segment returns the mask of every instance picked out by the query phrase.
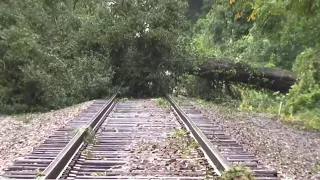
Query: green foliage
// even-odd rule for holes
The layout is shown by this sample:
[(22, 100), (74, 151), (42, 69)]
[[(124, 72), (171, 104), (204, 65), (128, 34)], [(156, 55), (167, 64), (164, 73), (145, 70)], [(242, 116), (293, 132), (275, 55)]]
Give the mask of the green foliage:
[(196, 97), (199, 96), (202, 98), (207, 99), (212, 99), (216, 97), (215, 94), (215, 93), (212, 88), (214, 88), (213, 87), (209, 81), (195, 76), (189, 75), (185, 75), (180, 78), (180, 84), (179, 82), (180, 87), (178, 88), (179, 92), (179, 94), (186, 96)]
[[(318, 126), (318, 121), (320, 92), (319, 88), (320, 76), (319, 48), (320, 36), (319, 32), (320, 6), (319, 2), (310, 0), (267, 1), (261, 0), (205, 0), (193, 3), (203, 6), (202, 16), (192, 28), (186, 18), (188, 6), (187, 0), (162, 1), (158, 0), (97, 0), (93, 1), (75, 0), (71, 1), (27, 0), (23, 1), (5, 0), (0, 2), (0, 112), (30, 111), (52, 109), (95, 98), (105, 97), (116, 91), (131, 97), (152, 96), (160, 96), (170, 92), (175, 88), (178, 93), (194, 97), (198, 97), (219, 102), (241, 100), (241, 109), (275, 113), (287, 116), (302, 117), (309, 125)], [(266, 91), (256, 91), (226, 82), (220, 82), (204, 80), (185, 74), (191, 69), (195, 71), (200, 63), (213, 57), (230, 59), (236, 62), (242, 60), (253, 66), (278, 67), (295, 71), (299, 79), (287, 95), (272, 94)], [(198, 7), (190, 7), (189, 10), (199, 11)]]
[[(0, 3), (0, 20), (1, 24), (0, 31), (0, 45), (1, 49), (0, 56), (1, 65), (0, 70), (0, 101), (1, 111), (9, 111), (8, 107), (15, 107), (11, 110), (19, 111), (48, 108), (57, 108), (90, 99), (108, 95), (111, 91), (112, 68), (110, 68), (109, 57), (103, 54), (109, 50), (99, 51), (89, 48), (98, 40), (100, 32), (98, 26), (105, 24), (110, 20), (102, 17), (94, 16), (90, 16), (85, 7), (79, 5), (75, 8), (72, 1), (55, 1), (55, 4), (48, 1), (37, 1), (33, 0), (21, 1), (13, 1), (9, 0)], [(91, 7), (98, 10), (98, 4)], [(89, 40), (88, 36), (89, 34), (93, 36)]]
[(189, 138), (188, 136), (189, 132), (183, 129), (177, 129), (170, 132), (169, 145), (170, 148), (181, 153), (182, 155), (186, 156), (188, 155), (199, 146), (197, 142), (194, 140)]
[(320, 78), (319, 73), (320, 71), (319, 62), (320, 64), (318, 52), (313, 49), (308, 49), (301, 53), (297, 58), (294, 67), (295, 72), (298, 74), (299, 81), (293, 86), (289, 93), (287, 97), (289, 102), (285, 106), (285, 115), (295, 115), (299, 118), (306, 121), (307, 126), (315, 128), (320, 129), (320, 110), (319, 112), (320, 104), (320, 87), (319, 83)]
[(164, 108), (166, 108), (170, 107), (170, 103), (164, 98), (156, 98), (155, 100), (158, 106)]
[(0, 2), (0, 101), (1, 111), (19, 111), (57, 108), (90, 99), (105, 97), (118, 89), (122, 93), (128, 91), (130, 96), (140, 96), (145, 95), (150, 96), (162, 94), (170, 91), (175, 85), (177, 77), (189, 67), (191, 58), (188, 54), (186, 48), (189, 41), (184, 34), (189, 27), (185, 16), (187, 8), (186, 1), (175, 0), (171, 1), (135, 0), (131, 1), (123, 0), (118, 1), (106, 0), (85, 1), (81, 0), (68, 1), (62, 0), (54, 1), (42, 0), (44, 1), (31, 0), (21, 1), (8, 0)]
[(90, 159), (95, 158), (95, 157), (90, 150), (84, 150), (81, 154), (85, 156), (86, 158)]
[(78, 133), (83, 133), (84, 131), (84, 137), (83, 135), (84, 141), (84, 142), (96, 145), (97, 143), (98, 145), (98, 140), (95, 135), (95, 133), (91, 127), (85, 128), (87, 127), (81, 127), (79, 128), (78, 128), (72, 131), (72, 135), (74, 136)]
[[(214, 57), (230, 59), (236, 62), (241, 60), (253, 66), (268, 67), (278, 67), (296, 72), (298, 80), (287, 95), (283, 95), (262, 90), (262, 91), (253, 90), (249, 87), (233, 86), (234, 92), (240, 92), (241, 96), (241, 109), (272, 113), (296, 119), (300, 118), (304, 121), (306, 126), (319, 129), (319, 104), (320, 90), (319, 86), (320, 80), (320, 63), (318, 53), (320, 38), (319, 30), (320, 6), (319, 2), (310, 0), (294, 1), (295, 0), (283, 1), (243, 0), (219, 0), (214, 1), (205, 2), (206, 14), (203, 18), (198, 21), (193, 30), (193, 45), (192, 49), (197, 53), (198, 61), (202, 62), (208, 58)], [(205, 84), (195, 83), (185, 83), (190, 84), (193, 89), (202, 89), (207, 88), (216, 91), (213, 87)], [(221, 97), (229, 97), (231, 91), (218, 91), (222, 94)], [(201, 91), (191, 91), (194, 97), (198, 97), (203, 94)], [(212, 94), (208, 94), (209, 98), (216, 99), (218, 98)]]
[(146, 1), (138, 0), (133, 1), (121, 0), (116, 3), (111, 10), (111, 14), (117, 18), (112, 27), (114, 33), (112, 38), (113, 44), (111, 55), (112, 60), (112, 64), (115, 68), (115, 77), (113, 82), (128, 88), (128, 96), (154, 96), (163, 95), (172, 89), (178, 76), (185, 71), (190, 61), (184, 45), (188, 42), (188, 38), (185, 38), (183, 32), (188, 29), (188, 25), (185, 16), (187, 8), (187, 3), (181, 0), (167, 1), (156, 1), (150, 0)]
[(279, 114), (279, 111), (281, 114), (282, 106), (283, 102), (284, 103), (285, 99), (285, 95), (283, 95), (279, 93), (273, 93), (266, 91), (258, 91), (253, 89), (247, 88), (240, 88), (241, 96), (242, 100), (240, 106), (239, 106), (242, 110), (255, 111), (262, 112), (266, 112), (274, 114)]
[(224, 180), (237, 180), (235, 179), (244, 180), (254, 180), (254, 177), (251, 171), (247, 167), (243, 166), (234, 166), (232, 167), (224, 172), (223, 172), (222, 176), (217, 179)]
[(84, 137), (84, 142), (96, 145), (97, 143), (98, 145), (98, 140), (95, 135), (96, 134), (91, 127), (90, 127), (86, 129)]
[(187, 135), (187, 131), (182, 129), (178, 129), (176, 130), (172, 130), (174, 131), (170, 132), (171, 136), (172, 136), (176, 138), (182, 138), (186, 136)]
[[(205, 18), (199, 20), (197, 24), (194, 28), (196, 34), (194, 38), (195, 50), (199, 53), (202, 58), (215, 56), (222, 57), (226, 57), (230, 50), (234, 50), (234, 42), (242, 38), (242, 36), (248, 35), (250, 27), (252, 27), (252, 22), (247, 22), (245, 17), (250, 11), (250, 7), (248, 6), (241, 8), (229, 4), (228, 1), (223, 0), (219, 0), (213, 2), (211, 9)], [(235, 18), (236, 14), (241, 14), (241, 16)]]
[(298, 76), (298, 82), (292, 87), (287, 95), (282, 95), (278, 93), (271, 94), (270, 92), (247, 89), (242, 90), (242, 103), (239, 107), (246, 110), (253, 110), (261, 112), (265, 112), (282, 115), (289, 116), (293, 116), (294, 121), (298, 119), (304, 121), (304, 126), (311, 128), (320, 129), (320, 117), (319, 119), (320, 111), (319, 112), (320, 104), (320, 97), (319, 74), (320, 70), (318, 64), (319, 61), (318, 54), (314, 49), (308, 49), (300, 54), (297, 58), (294, 65), (294, 69)]
[(27, 123), (32, 123), (32, 121), (36, 119), (39, 115), (38, 113), (26, 113), (28, 114), (23, 114), (13, 115), (12, 117), (23, 122), (24, 123), (29, 124)]
[[(202, 19), (198, 21), (195, 29), (196, 35), (194, 36), (195, 48), (201, 56), (208, 57), (214, 56), (225, 57), (236, 60), (240, 59), (249, 63), (264, 65), (273, 64), (282, 68), (291, 69), (295, 61), (296, 56), (300, 53), (304, 51), (304, 47), (316, 45), (320, 37), (317, 30), (319, 25), (318, 21), (320, 14), (318, 10), (320, 5), (316, 2), (307, 0), (298, 3), (295, 1), (281, 1), (245, 0), (239, 0), (229, 1), (220, 0), (212, 2), (211, 11)], [(308, 31), (304, 30), (308, 27)]]

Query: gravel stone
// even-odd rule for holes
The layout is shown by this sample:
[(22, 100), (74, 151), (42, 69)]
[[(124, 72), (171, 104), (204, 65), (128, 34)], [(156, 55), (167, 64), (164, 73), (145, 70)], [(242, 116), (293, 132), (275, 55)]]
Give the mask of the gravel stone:
[(303, 130), (300, 130), (292, 126), (283, 123), (279, 121), (272, 115), (234, 111), (230, 111), (226, 112), (225, 108), (212, 105), (208, 106), (189, 100), (195, 107), (201, 111), (203, 115), (214, 122), (224, 130), (229, 135), (243, 145), (244, 148), (256, 155), (260, 163), (266, 166), (277, 170), (283, 179), (290, 179), (301, 180), (314, 179), (317, 173), (313, 170), (320, 161), (320, 133)]
[(33, 150), (33, 148), (39, 145), (48, 137), (54, 133), (54, 131), (62, 127), (70, 120), (71, 120), (83, 110), (93, 103), (93, 101), (86, 102), (59, 110), (52, 111), (44, 113), (37, 113), (27, 114), (15, 116), (0, 116), (0, 176), (4, 173), (4, 169), (11, 165), (15, 160), (28, 154)]
[[(124, 150), (130, 151), (127, 156), (127, 163), (119, 168), (111, 168), (124, 171), (124, 174), (131, 176), (136, 173), (145, 175), (164, 174), (170, 175), (173, 173), (180, 175), (187, 173), (194, 176), (200, 176), (205, 174), (207, 165), (199, 162), (206, 161), (199, 152), (199, 148), (188, 149), (186, 154), (183, 155), (179, 148), (174, 147), (182, 143), (175, 138), (169, 135), (172, 130), (165, 125), (174, 122), (176, 123), (176, 129), (181, 129), (180, 124), (176, 121), (176, 117), (170, 109), (157, 107), (155, 102), (148, 100), (143, 100), (139, 102), (142, 107), (150, 107), (158, 109), (160, 110), (152, 113), (143, 113), (149, 116), (151, 120), (156, 119), (164, 125), (159, 128), (159, 132), (164, 133), (156, 139), (145, 139), (142, 137), (137, 138), (125, 147)], [(143, 126), (135, 127), (136, 132), (147, 132), (151, 137), (153, 132), (158, 132), (158, 130)], [(190, 137), (185, 137), (185, 141), (190, 141)], [(134, 137), (136, 133), (132, 133), (132, 137)]]

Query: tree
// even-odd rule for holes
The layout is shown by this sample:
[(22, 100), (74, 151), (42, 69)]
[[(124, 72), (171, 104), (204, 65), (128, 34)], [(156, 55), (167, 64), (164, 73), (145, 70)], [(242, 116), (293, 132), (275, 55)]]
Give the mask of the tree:
[(115, 1), (111, 7), (111, 16), (116, 18), (111, 28), (113, 35), (109, 40), (110, 44), (112, 63), (115, 69), (115, 75), (113, 81), (114, 84), (120, 84), (128, 88), (129, 95), (138, 96), (155, 96), (170, 92), (175, 85), (177, 78), (183, 73), (190, 62), (190, 57), (187, 56), (186, 49), (183, 45), (187, 42), (187, 38), (183, 37), (185, 31), (188, 30), (188, 24), (185, 16), (187, 9), (187, 2), (179, 0), (166, 1), (142, 0), (135, 0), (131, 1), (123, 0)]
[[(113, 73), (109, 63), (109, 57), (102, 53), (94, 52), (90, 49), (100, 35), (104, 35), (100, 32), (99, 26), (107, 25), (110, 19), (98, 17), (98, 13), (104, 12), (100, 9), (102, 2), (93, 5), (79, 1), (75, 6), (74, 2), (62, 0), (56, 1), (42, 1), (34, 0), (18, 1), (8, 0), (0, 2), (0, 48), (0, 62), (1, 66), (0, 71), (1, 76), (0, 85), (0, 100), (1, 110), (7, 112), (9, 107), (14, 107), (15, 110), (31, 110), (35, 108), (56, 108), (78, 102), (88, 99), (100, 97), (109, 93)], [(95, 15), (90, 14), (89, 8), (95, 8)], [(104, 48), (103, 52), (107, 54), (109, 50)]]
[(27, 110), (38, 108), (56, 108), (93, 98), (100, 98), (109, 95), (115, 88), (129, 91), (129, 95), (136, 96), (154, 96), (169, 92), (175, 85), (177, 79), (191, 62), (191, 57), (187, 56), (186, 45), (189, 39), (184, 36), (189, 27), (185, 16), (188, 8), (186, 0), (163, 1), (159, 0), (119, 0), (115, 1), (109, 0), (97, 0), (93, 1), (77, 0), (72, 1), (60, 0), (56, 1), (42, 0), (31, 0), (21, 1), (8, 0), (0, 2), (0, 104), (5, 112), (8, 106), (20, 107), (14, 109)]
[(272, 99), (264, 106), (256, 105), (262, 101), (261, 97), (274, 97), (274, 95), (267, 94), (263, 91), (258, 93), (255, 92), (250, 94), (251, 90), (245, 89), (241, 91), (246, 91), (247, 97), (242, 96), (244, 104), (249, 105), (250, 109), (257, 107), (273, 107), (273, 112), (277, 112), (282, 109), (286, 114), (297, 115), (303, 119), (312, 120), (313, 123), (320, 127), (319, 111), (318, 110), (320, 102), (319, 94), (320, 72), (320, 60), (319, 56), (320, 34), (318, 30), (320, 27), (320, 5), (319, 1), (311, 0), (285, 0), (270, 1), (260, 0), (216, 0), (211, 2), (212, 7), (206, 17), (198, 21), (195, 30), (193, 50), (194, 48), (199, 55), (200, 63), (209, 58), (214, 59), (228, 59), (232, 61), (226, 63), (239, 70), (239, 62), (245, 62), (247, 65), (243, 67), (249, 67), (249, 71), (238, 71), (230, 77), (220, 72), (208, 72), (219, 66), (215, 66), (216, 63), (225, 70), (230, 68), (218, 62), (211, 62), (212, 66), (204, 66), (209, 75), (220, 75), (217, 79), (241, 82), (253, 84), (259, 87), (261, 83), (256, 84), (257, 76), (256, 71), (251, 71), (252, 67), (256, 69), (276, 69), (280, 68), (288, 71), (292, 71), (298, 76), (295, 78), (288, 78), (277, 81), (282, 85), (271, 87), (269, 83), (261, 84), (269, 88), (281, 91), (283, 87), (290, 87), (288, 95), (277, 95), (276, 100), (271, 104)]

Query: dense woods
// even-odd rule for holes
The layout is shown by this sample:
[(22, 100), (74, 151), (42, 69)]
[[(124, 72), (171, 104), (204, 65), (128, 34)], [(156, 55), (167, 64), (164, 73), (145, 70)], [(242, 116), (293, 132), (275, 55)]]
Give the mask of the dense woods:
[(44, 108), (56, 108), (89, 99), (105, 97), (116, 90), (138, 96), (146, 95), (148, 96), (159, 95), (160, 91), (168, 91), (173, 88), (175, 80), (183, 71), (191, 59), (185, 51), (184, 44), (186, 38), (183, 33), (187, 32), (189, 26), (186, 20), (187, 3), (178, 0), (170, 1), (149, 1), (139, 0), (129, 1), (123, 0), (117, 1), (105, 0), (85, 1), (81, 0), (67, 1), (32, 0), (22, 1), (7, 0), (0, 2), (0, 55), (1, 67), (0, 90), (0, 102), (3, 111), (14, 110), (26, 110)]
[[(213, 1), (207, 0), (204, 5), (204, 9), (202, 16), (193, 27), (193, 49), (200, 64), (205, 60), (209, 59), (228, 59), (230, 64), (247, 64), (246, 68), (259, 70), (267, 68), (271, 69), (276, 68), (278, 72), (288, 71), (296, 77), (296, 81), (290, 89), (288, 93), (280, 93), (263, 90), (258, 91), (250, 85), (244, 85), (226, 83), (214, 86), (216, 90), (214, 94), (209, 93), (210, 97), (228, 97), (229, 91), (225, 89), (233, 89), (241, 94), (239, 107), (243, 109), (275, 113), (296, 119), (304, 120), (306, 124), (315, 127), (320, 127), (319, 111), (320, 103), (320, 91), (319, 87), (320, 79), (320, 72), (319, 45), (320, 39), (319, 32), (320, 2), (312, 0), (305, 0), (297, 1), (293, 0), (285, 1), (241, 0), (217, 0)], [(215, 83), (213, 82), (208, 82), (194, 81), (202, 84)], [(252, 81), (256, 75), (253, 72), (250, 77)], [(253, 82), (254, 86), (261, 86), (261, 83)], [(275, 86), (281, 92), (281, 84)], [(243, 79), (233, 79), (238, 82), (243, 82)], [(265, 86), (271, 81), (266, 80), (266, 84), (262, 84)], [(289, 78), (291, 84), (293, 79)], [(219, 88), (221, 93), (217, 93)], [(211, 7), (208, 12), (208, 6)], [(193, 91), (196, 91), (192, 85)]]
[[(23, 1), (3, 0), (0, 5), (0, 104), (2, 112), (30, 111), (57, 108), (90, 99), (105, 97), (116, 91), (124, 95), (138, 97), (157, 96), (173, 92), (212, 100), (227, 101), (237, 100), (238, 107), (243, 109), (273, 113), (302, 120), (310, 127), (320, 127), (319, 111), (320, 105), (320, 67), (319, 50), (320, 2), (313, 0), (286, 0), (274, 1), (252, 0), (172, 0), (168, 1), (154, 0), (96, 0), (92, 1), (76, 0), (69, 1), (63, 0), (52, 1), (46, 0), (27, 0)], [(223, 58), (224, 65), (220, 65)]]

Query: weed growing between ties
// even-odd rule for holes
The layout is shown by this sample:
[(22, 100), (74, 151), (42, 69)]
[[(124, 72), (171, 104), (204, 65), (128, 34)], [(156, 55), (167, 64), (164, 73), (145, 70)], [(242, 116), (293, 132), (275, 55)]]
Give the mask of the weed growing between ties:
[(106, 171), (104, 172), (94, 172), (90, 174), (93, 176), (107, 176), (108, 175)]
[(160, 142), (152, 141), (146, 141), (142, 140), (137, 143), (137, 149), (139, 152), (143, 151), (156, 149), (161, 148), (169, 149), (183, 156), (188, 156), (194, 151), (198, 148), (198, 144), (195, 140), (190, 140), (188, 136), (188, 132), (184, 130), (180, 129), (171, 132), (169, 137), (165, 140), (165, 144), (161, 146)]
[[(180, 154), (185, 157), (187, 157), (191, 156), (192, 153), (197, 151), (199, 147), (199, 144), (194, 140), (189, 138), (189, 132), (183, 129), (176, 129), (169, 134), (171, 135), (168, 139), (168, 144), (169, 148)], [(198, 163), (205, 165), (206, 171), (206, 175), (205, 179), (212, 179), (213, 177), (213, 170), (211, 166), (206, 162), (205, 163), (205, 159), (201, 158), (201, 159), (194, 160)], [(200, 153), (200, 151), (197, 152)]]
[(95, 157), (90, 150), (84, 150), (84, 152), (83, 150), (81, 154), (85, 156), (86, 158), (91, 159)]
[(181, 129), (178, 129), (173, 131), (169, 134), (171, 135), (168, 139), (168, 146), (175, 151), (182, 154), (183, 156), (187, 156), (198, 147), (198, 143), (194, 140), (190, 140), (188, 136), (189, 132), (185, 130)]
[(82, 155), (87, 159), (94, 159), (103, 160), (107, 160), (107, 158), (105, 157), (92, 154), (92, 151), (88, 149), (87, 149), (83, 151), (82, 151), (81, 155)]
[(224, 172), (223, 173), (221, 177), (217, 177), (216, 180), (254, 180), (254, 177), (250, 169), (244, 166), (234, 166)]
[(121, 98), (120, 101), (122, 102), (124, 102), (130, 99), (127, 98)]
[(36, 175), (37, 179), (38, 180), (43, 180), (43, 177), (46, 175), (42, 172), (44, 171), (41, 171), (41, 170), (37, 168), (36, 171), (37, 173), (37, 177)]
[(188, 137), (188, 132), (182, 129), (178, 129), (171, 132), (167, 137), (163, 137), (162, 139), (152, 140), (141, 139), (133, 145), (126, 149), (132, 153), (132, 155), (128, 164), (130, 167), (130, 173), (135, 171), (139, 171), (144, 170), (145, 172), (152, 171), (152, 172), (162, 170), (168, 172), (179, 172), (183, 173), (184, 171), (193, 172), (197, 172), (201, 171), (207, 175), (207, 179), (213, 180), (213, 172), (211, 168), (205, 158), (199, 153), (198, 144), (194, 141)]
[(84, 138), (84, 142), (90, 144), (97, 145), (98, 143), (98, 141), (95, 135), (95, 133), (91, 127), (85, 128), (86, 127), (82, 127), (75, 129), (72, 133), (73, 137), (74, 136), (78, 133), (83, 132), (85, 131)]

